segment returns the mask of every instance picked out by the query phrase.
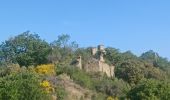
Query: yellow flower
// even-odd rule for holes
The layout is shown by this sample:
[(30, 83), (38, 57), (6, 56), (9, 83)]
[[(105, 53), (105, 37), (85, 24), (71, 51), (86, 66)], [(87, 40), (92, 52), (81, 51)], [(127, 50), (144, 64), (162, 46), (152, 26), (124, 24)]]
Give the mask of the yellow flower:
[(45, 65), (40, 65), (35, 68), (35, 71), (40, 74), (47, 75), (54, 75), (55, 73), (55, 68), (54, 64), (43, 64)]
[(106, 98), (108, 99), (106, 100), (118, 100), (117, 96), (116, 98), (115, 96), (114, 98), (110, 96)]
[(40, 86), (43, 87), (44, 91), (46, 92), (44, 93), (53, 93), (55, 90), (50, 83), (51, 82), (49, 82), (46, 80), (42, 81), (40, 84)]
[(106, 100), (115, 100), (110, 96), (106, 98), (108, 99)]
[(44, 80), (41, 84), (40, 82), (40, 85), (45, 88), (50, 87), (50, 83), (49, 82), (45, 80), (45, 82)]

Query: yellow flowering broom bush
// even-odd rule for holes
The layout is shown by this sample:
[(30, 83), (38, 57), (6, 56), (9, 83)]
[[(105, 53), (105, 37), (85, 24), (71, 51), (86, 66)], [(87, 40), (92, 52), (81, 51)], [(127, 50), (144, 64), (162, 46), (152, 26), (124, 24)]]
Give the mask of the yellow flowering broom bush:
[[(47, 75), (47, 77), (52, 77), (49, 75), (55, 75), (55, 65), (53, 64), (42, 64), (44, 65), (40, 65), (35, 68), (35, 70), (38, 74), (43, 75)], [(50, 82), (46, 80), (45, 80), (41, 82), (40, 85), (43, 89), (44, 87), (44, 89), (46, 93), (51, 93), (55, 91), (54, 88)]]
[(44, 89), (46, 93), (50, 93), (54, 92), (54, 88), (52, 86), (49, 81), (45, 80), (41, 82), (40, 85), (43, 89), (44, 87)]
[(116, 98), (115, 96), (114, 98), (110, 96), (106, 98), (108, 99), (106, 100), (118, 100), (117, 96)]
[(55, 65), (53, 64), (42, 64), (44, 65), (40, 65), (35, 68), (35, 71), (40, 74), (47, 75), (55, 75)]
[(115, 100), (110, 96), (106, 98), (108, 99), (106, 100)]

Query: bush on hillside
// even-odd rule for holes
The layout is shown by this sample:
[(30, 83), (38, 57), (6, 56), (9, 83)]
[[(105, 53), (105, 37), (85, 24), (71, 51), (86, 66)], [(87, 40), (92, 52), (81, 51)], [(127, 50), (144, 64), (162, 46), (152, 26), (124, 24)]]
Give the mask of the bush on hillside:
[(38, 65), (35, 69), (36, 72), (43, 75), (55, 75), (55, 65), (53, 64), (45, 64), (41, 65)]
[(84, 71), (77, 68), (73, 66), (69, 66), (61, 67), (63, 66), (58, 66), (57, 68), (57, 72), (56, 70), (57, 74), (67, 73), (65, 74), (67, 74), (77, 83), (80, 85), (85, 87), (88, 88), (92, 89), (93, 88), (94, 90), (93, 82), (92, 78), (89, 76), (91, 75), (89, 75), (85, 72)]
[(150, 79), (142, 81), (137, 85), (128, 93), (128, 98), (129, 96), (130, 100), (169, 100), (170, 96), (170, 83), (163, 81), (153, 80)]
[(3, 100), (48, 100), (49, 98), (48, 94), (44, 92), (45, 91), (41, 88), (38, 76), (35, 75), (35, 74), (28, 72), (21, 72), (21, 73), (6, 75), (8, 76), (2, 77), (0, 79), (0, 99)]

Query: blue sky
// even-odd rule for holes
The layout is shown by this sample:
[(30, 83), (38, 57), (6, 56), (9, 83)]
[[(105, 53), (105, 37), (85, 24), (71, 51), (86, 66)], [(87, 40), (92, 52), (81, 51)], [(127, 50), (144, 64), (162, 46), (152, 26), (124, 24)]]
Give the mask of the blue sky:
[(71, 39), (77, 41), (81, 47), (94, 46), (100, 44), (104, 44), (107, 46), (118, 48), (122, 51), (131, 50), (134, 54), (140, 55), (141, 53), (151, 49), (159, 53), (161, 56), (170, 58), (170, 45), (169, 47), (170, 39), (170, 0), (0, 0), (0, 42), (5, 40), (12, 36), (14, 36), (28, 30), (32, 32), (38, 33), (42, 38), (50, 42), (56, 39), (58, 35), (62, 33), (69, 34), (71, 37)]

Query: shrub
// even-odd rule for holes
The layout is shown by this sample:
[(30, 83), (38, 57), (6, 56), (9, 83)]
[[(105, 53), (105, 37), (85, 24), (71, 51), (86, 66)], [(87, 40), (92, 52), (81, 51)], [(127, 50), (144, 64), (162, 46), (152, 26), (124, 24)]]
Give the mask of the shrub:
[(9, 74), (10, 72), (7, 67), (0, 67), (0, 77), (3, 77)]
[(71, 77), (74, 81), (82, 86), (86, 87), (87, 88), (93, 89), (94, 88), (93, 85), (93, 81), (91, 77), (81, 70), (75, 69), (71, 76)]
[(95, 83), (95, 85), (96, 91), (104, 93), (110, 96), (118, 97), (121, 98), (125, 98), (127, 93), (129, 92), (130, 88), (129, 84), (122, 80), (115, 79), (113, 80), (103, 78), (103, 79)]
[(57, 99), (60, 100), (65, 100), (65, 98), (67, 95), (66, 91), (65, 91), (64, 87), (60, 86), (57, 86), (56, 89)]
[(70, 76), (74, 81), (80, 85), (85, 87), (88, 88), (92, 89), (94, 86), (93, 85), (93, 81), (91, 77), (89, 76), (91, 75), (89, 75), (85, 72), (81, 70), (80, 70), (77, 68), (73, 66), (67, 66), (63, 67), (65, 66), (61, 67), (63, 66), (58, 66), (57, 68), (57, 72), (56, 70), (57, 74), (67, 73), (66, 74), (70, 75)]
[(43, 89), (42, 89), (40, 85), (39, 78), (38, 76), (32, 73), (28, 72), (21, 72), (21, 73), (6, 75), (8, 76), (2, 77), (0, 79), (0, 99), (3, 100), (48, 100), (49, 98), (48, 94), (45, 93)]
[(94, 100), (105, 100), (107, 96), (105, 94), (101, 93), (97, 93), (97, 94), (92, 95), (91, 99)]
[(50, 93), (54, 92), (54, 88), (52, 86), (49, 81), (45, 80), (41, 82), (40, 85), (42, 87), (43, 87), (46, 93)]
[(35, 68), (35, 71), (40, 74), (45, 75), (55, 75), (55, 68), (54, 64), (42, 64), (44, 65), (40, 65)]
[(129, 96), (130, 100), (169, 100), (170, 96), (170, 85), (169, 83), (164, 81), (150, 80), (145, 80), (141, 82), (136, 86), (128, 93), (128, 98)]
[(116, 97), (113, 97), (109, 96), (108, 98), (107, 96), (107, 100), (120, 100)]
[(114, 100), (114, 98), (110, 96), (106, 98), (108, 99), (106, 100)]

